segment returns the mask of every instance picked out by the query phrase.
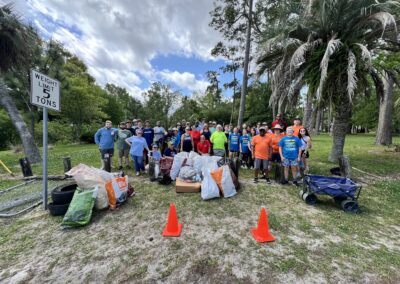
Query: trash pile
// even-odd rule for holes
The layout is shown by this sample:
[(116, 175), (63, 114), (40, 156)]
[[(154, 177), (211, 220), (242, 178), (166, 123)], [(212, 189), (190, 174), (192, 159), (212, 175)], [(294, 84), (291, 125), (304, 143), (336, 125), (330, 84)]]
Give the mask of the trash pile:
[(66, 212), (55, 211), (49, 208), (52, 215), (65, 215), (61, 225), (64, 227), (74, 227), (86, 225), (90, 222), (93, 208), (98, 210), (109, 209), (115, 209), (126, 201), (129, 196), (133, 196), (135, 192), (132, 186), (129, 185), (127, 176), (122, 173), (111, 173), (82, 164), (80, 164), (66, 173), (66, 175), (73, 177), (76, 183), (74, 187), (70, 185), (63, 188), (58, 188), (56, 192), (52, 192), (54, 206), (61, 206), (60, 199), (54, 200), (57, 192), (59, 197), (69, 195), (73, 198), (67, 201), (70, 202), (63, 205), (67, 208)]
[(216, 156), (201, 156), (194, 152), (182, 152), (175, 155), (170, 172), (170, 177), (172, 180), (176, 180), (176, 192), (201, 192), (201, 196), (203, 200), (207, 200), (215, 198), (223, 197), (227, 198), (235, 196), (239, 187), (237, 176), (234, 172), (231, 165), (231, 160)]

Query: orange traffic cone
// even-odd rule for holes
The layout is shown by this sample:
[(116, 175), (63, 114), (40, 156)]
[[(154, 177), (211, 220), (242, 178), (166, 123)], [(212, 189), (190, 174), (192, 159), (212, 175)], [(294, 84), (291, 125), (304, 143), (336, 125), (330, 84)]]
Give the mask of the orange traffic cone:
[(275, 241), (275, 237), (269, 232), (268, 219), (266, 211), (266, 209), (262, 207), (259, 218), (258, 226), (257, 228), (253, 228), (252, 227), (251, 232), (253, 236), (257, 242), (270, 242)]
[(179, 224), (177, 215), (176, 210), (175, 204), (171, 203), (168, 218), (167, 223), (163, 231), (162, 236), (167, 237), (179, 237), (181, 233), (182, 229), (182, 224)]

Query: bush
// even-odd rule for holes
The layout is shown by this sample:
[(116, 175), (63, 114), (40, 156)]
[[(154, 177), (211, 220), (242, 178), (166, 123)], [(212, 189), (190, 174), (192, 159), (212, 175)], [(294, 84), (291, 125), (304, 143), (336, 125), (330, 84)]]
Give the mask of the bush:
[(7, 149), (10, 145), (14, 145), (20, 143), (20, 140), (17, 132), (11, 122), (8, 115), (7, 114), (4, 110), (0, 110), (0, 150)]
[[(71, 126), (69, 124), (58, 121), (48, 121), (48, 143), (51, 144), (68, 144), (73, 142), (73, 130)], [(35, 125), (35, 139), (37, 143), (41, 145), (42, 144), (43, 136), (43, 123), (42, 121)]]

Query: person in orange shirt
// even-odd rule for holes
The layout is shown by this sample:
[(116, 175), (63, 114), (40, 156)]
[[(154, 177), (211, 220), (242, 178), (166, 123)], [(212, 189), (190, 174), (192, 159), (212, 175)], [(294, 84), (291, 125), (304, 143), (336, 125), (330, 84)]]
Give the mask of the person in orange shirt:
[(269, 171), (271, 171), (273, 163), (275, 162), (276, 163), (279, 165), (281, 163), (281, 159), (279, 151), (279, 142), (281, 139), (281, 138), (285, 136), (285, 132), (284, 134), (283, 129), (278, 123), (275, 127), (272, 128), (273, 133), (274, 132), (270, 137), (272, 141), (272, 146), (273, 150), (272, 151), (272, 155), (270, 159), (269, 166)]
[(251, 142), (252, 148), (251, 147), (252, 154), (252, 158), (255, 159), (254, 166), (255, 169), (254, 174), (254, 183), (258, 183), (258, 173), (262, 165), (264, 170), (267, 184), (270, 184), (270, 180), (268, 174), (268, 169), (269, 159), (272, 154), (272, 142), (271, 138), (266, 135), (266, 130), (263, 126), (260, 129), (260, 134), (254, 137)]
[(294, 120), (294, 124), (293, 126), (289, 126), (293, 129), (294, 133), (293, 135), (297, 137), (299, 134), (300, 129), (305, 127), (301, 125), (301, 119), (298, 117), (297, 116)]

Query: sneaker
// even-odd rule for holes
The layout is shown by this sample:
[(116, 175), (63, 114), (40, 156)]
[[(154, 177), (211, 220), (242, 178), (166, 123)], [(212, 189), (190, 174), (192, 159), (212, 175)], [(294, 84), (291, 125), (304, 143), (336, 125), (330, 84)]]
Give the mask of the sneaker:
[(259, 182), (258, 178), (254, 178), (254, 183), (258, 183)]
[(300, 186), (298, 182), (297, 181), (293, 181), (293, 184), (298, 187), (299, 186)]
[(287, 185), (288, 184), (288, 180), (285, 180), (280, 183), (283, 185)]
[(266, 182), (267, 184), (271, 184), (271, 182), (269, 178), (266, 178)]
[(138, 172), (136, 172), (136, 176), (139, 176), (141, 174)]

